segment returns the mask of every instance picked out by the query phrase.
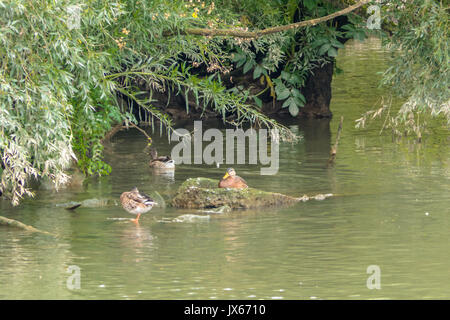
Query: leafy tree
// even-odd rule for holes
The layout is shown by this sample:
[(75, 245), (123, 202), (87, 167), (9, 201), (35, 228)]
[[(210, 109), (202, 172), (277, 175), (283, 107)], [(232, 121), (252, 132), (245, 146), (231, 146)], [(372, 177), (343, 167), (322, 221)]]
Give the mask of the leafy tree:
[[(1, 168), (0, 192), (8, 196), (16, 206), (23, 195), (33, 195), (27, 184), (28, 179), (48, 177), (58, 186), (68, 181), (67, 169), (75, 160), (86, 175), (107, 175), (111, 169), (103, 160), (101, 140), (114, 123), (144, 121), (170, 131), (173, 125), (164, 110), (155, 106), (154, 97), (157, 93), (192, 96), (200, 108), (213, 110), (226, 121), (229, 114), (235, 114), (232, 124), (240, 126), (245, 122), (279, 130), (281, 139), (295, 140), (296, 136), (285, 127), (261, 113), (261, 92), (254, 94), (245, 88), (225, 86), (223, 79), (236, 67), (264, 82), (272, 97), (282, 103), (294, 116), (306, 102), (301, 90), (312, 70), (333, 60), (344, 38), (364, 39), (363, 20), (355, 14), (348, 15), (348, 23), (339, 29), (331, 22), (297, 25), (299, 20), (320, 19), (357, 1), (305, 0), (237, 0), (113, 1), (98, 0), (94, 1), (0, 0), (0, 138)], [(394, 54), (401, 52), (385, 75), (385, 82), (409, 99), (400, 111), (398, 119), (410, 119), (409, 115), (428, 110), (433, 114), (448, 114), (448, 51), (446, 7), (440, 2), (414, 0), (406, 3), (396, 0), (386, 8), (386, 21), (390, 21), (393, 35), (389, 38)], [(132, 102), (128, 108), (117, 102), (121, 96)], [(145, 111), (145, 118), (138, 117), (134, 107)], [(368, 1), (359, 1), (348, 13)], [(142, 82), (148, 90), (142, 91)]]
[(395, 134), (414, 133), (420, 139), (425, 128), (427, 120), (431, 118), (442, 118), (447, 120), (447, 124), (450, 125), (450, 92), (449, 87), (450, 71), (449, 67), (448, 8), (448, 2), (431, 0), (413, 0), (409, 1), (395, 0), (381, 3), (384, 33), (382, 38), (384, 44), (390, 51), (392, 58), (391, 66), (386, 70), (383, 76), (382, 84), (392, 89), (392, 94), (402, 98), (404, 102), (395, 116), (390, 116), (391, 107), (389, 103), (383, 106), (378, 110), (371, 110), (358, 120), (358, 125), (363, 126), (368, 118), (387, 112), (386, 126), (392, 129)]
[[(18, 204), (22, 195), (33, 195), (26, 182), (31, 178), (49, 177), (57, 187), (69, 179), (66, 170), (75, 158), (79, 167), (87, 174), (108, 174), (111, 168), (103, 161), (101, 139), (114, 123), (123, 121), (138, 122), (131, 109), (122, 107), (117, 101), (119, 95), (127, 97), (137, 106), (147, 112), (151, 124), (159, 123), (161, 128), (171, 131), (171, 120), (162, 110), (154, 106), (152, 97), (155, 92), (192, 94), (202, 108), (211, 108), (226, 120), (226, 114), (235, 113), (233, 123), (238, 126), (246, 122), (279, 130), (281, 138), (291, 140), (296, 138), (289, 130), (261, 113), (257, 106), (247, 103), (251, 95), (247, 90), (232, 91), (224, 86), (221, 79), (237, 62), (235, 54), (246, 55), (245, 70), (253, 69), (254, 76), (269, 75), (282, 60), (296, 61), (295, 52), (286, 55), (287, 49), (293, 47), (292, 39), (295, 30), (256, 39), (246, 39), (227, 37), (199, 37), (195, 35), (168, 36), (194, 26), (210, 28), (238, 29), (264, 27), (290, 21), (286, 14), (292, 12), (293, 1), (270, 1), (262, 7), (263, 15), (253, 1), (243, 2), (247, 16), (240, 14), (239, 1), (139, 1), (121, 0), (113, 2), (100, 0), (94, 1), (1, 0), (0, 5), (0, 130), (1, 172), (0, 192), (11, 198), (13, 204)], [(302, 67), (292, 62), (275, 84), (279, 99), (286, 99), (286, 107), (293, 109), (305, 102), (301, 94), (293, 85), (301, 82), (301, 76), (291, 75)], [(308, 49), (312, 58), (303, 61), (303, 66), (325, 61), (310, 43)], [(205, 66), (209, 76), (199, 76), (192, 71), (194, 66)], [(310, 41), (319, 32), (312, 28), (307, 31)], [(260, 51), (266, 53), (262, 61), (252, 59)], [(143, 93), (137, 84), (145, 82), (149, 90)], [(320, 16), (323, 12), (317, 11), (310, 16)], [(249, 50), (251, 45), (256, 51)]]

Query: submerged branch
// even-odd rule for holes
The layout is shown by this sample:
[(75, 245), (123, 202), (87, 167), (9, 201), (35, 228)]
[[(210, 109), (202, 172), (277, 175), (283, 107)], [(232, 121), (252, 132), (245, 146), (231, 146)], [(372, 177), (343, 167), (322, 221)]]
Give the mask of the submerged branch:
[(23, 223), (16, 220), (7, 218), (2, 216), (0, 216), (0, 225), (13, 227), (17, 228), (31, 232), (40, 233), (52, 236), (56, 237), (55, 236), (57, 235), (44, 231), (40, 230), (28, 225), (24, 224)]
[(165, 36), (184, 35), (218, 36), (230, 36), (238, 38), (258, 38), (266, 35), (290, 30), (307, 26), (312, 26), (333, 19), (337, 17), (351, 12), (364, 5), (369, 3), (372, 0), (363, 0), (346, 8), (326, 16), (290, 24), (282, 26), (278, 26), (255, 31), (246, 31), (234, 29), (218, 29), (196, 28), (187, 28), (183, 30), (173, 31), (168, 31), (162, 34)]
[(341, 116), (341, 117), (337, 133), (335, 143), (331, 148), (330, 152), (330, 156), (328, 160), (328, 166), (333, 165), (336, 158), (337, 150), (337, 149), (341, 134), (343, 123), (343, 116)]

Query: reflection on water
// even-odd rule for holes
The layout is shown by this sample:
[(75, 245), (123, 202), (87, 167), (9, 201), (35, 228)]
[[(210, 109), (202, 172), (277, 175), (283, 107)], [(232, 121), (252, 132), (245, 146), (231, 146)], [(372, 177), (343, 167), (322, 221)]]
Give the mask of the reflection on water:
[[(126, 219), (133, 218), (116, 203), (122, 192), (135, 186), (149, 195), (157, 194), (168, 203), (179, 185), (188, 177), (202, 176), (220, 179), (226, 168), (213, 165), (179, 165), (173, 175), (156, 175), (148, 167), (149, 157), (144, 151), (147, 139), (133, 130), (119, 133), (105, 149), (113, 171), (112, 176), (88, 179), (83, 186), (56, 191), (40, 189), (35, 200), (25, 200), (19, 208), (11, 208), (7, 202), (0, 201), (0, 214), (60, 235), (56, 238), (0, 227), (0, 298), (7, 299), (333, 299), (448, 298), (450, 293), (449, 275), (450, 257), (448, 253), (449, 225), (450, 150), (447, 136), (440, 134), (424, 139), (422, 144), (406, 141), (394, 144), (389, 135), (378, 135), (379, 128), (374, 126), (362, 131), (354, 128), (354, 120), (378, 102), (384, 90), (377, 88), (379, 76), (375, 73), (387, 66), (386, 58), (375, 39), (363, 43), (348, 43), (347, 49), (339, 51), (338, 66), (345, 71), (333, 80), (332, 120), (304, 120), (285, 123), (295, 132), (305, 138), (297, 144), (280, 144), (280, 171), (274, 176), (260, 176), (258, 166), (236, 164), (235, 169), (251, 186), (296, 196), (319, 193), (333, 193), (337, 196), (324, 200), (300, 203), (290, 208), (241, 211), (223, 214), (203, 213), (196, 210), (177, 210), (168, 206), (153, 209), (142, 216), (138, 226)], [(110, 199), (108, 205), (99, 207), (81, 207), (71, 212), (55, 204), (87, 199)], [(342, 114), (345, 120), (335, 166), (327, 169), (328, 154)], [(381, 290), (369, 290), (366, 286), (368, 265), (379, 265), (381, 272)], [(81, 272), (81, 290), (67, 290), (68, 266), (79, 265)], [(154, 142), (160, 154), (170, 154), (167, 137), (155, 135)], [(207, 215), (209, 219), (190, 219), (186, 218)], [(216, 128), (217, 122), (203, 125)], [(190, 128), (184, 123), (176, 127)]]

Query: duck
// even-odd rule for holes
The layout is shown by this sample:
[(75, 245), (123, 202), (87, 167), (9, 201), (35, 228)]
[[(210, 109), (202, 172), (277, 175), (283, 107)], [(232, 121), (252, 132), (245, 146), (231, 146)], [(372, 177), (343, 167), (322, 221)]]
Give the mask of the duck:
[(149, 164), (149, 166), (156, 169), (169, 170), (174, 170), (175, 168), (175, 161), (170, 158), (170, 156), (159, 156), (158, 158), (158, 154), (156, 149), (152, 149), (151, 148), (150, 153), (152, 159)]
[(248, 188), (246, 181), (242, 178), (236, 175), (236, 171), (232, 168), (228, 168), (225, 174), (221, 180), (220, 181), (218, 187), (221, 188), (234, 188), (239, 189)]
[(151, 210), (153, 206), (158, 204), (147, 195), (143, 193), (139, 192), (138, 188), (134, 187), (131, 191), (123, 192), (120, 197), (120, 201), (123, 208), (128, 212), (132, 214), (136, 215), (136, 218), (131, 220), (137, 224), (141, 214), (145, 213)]

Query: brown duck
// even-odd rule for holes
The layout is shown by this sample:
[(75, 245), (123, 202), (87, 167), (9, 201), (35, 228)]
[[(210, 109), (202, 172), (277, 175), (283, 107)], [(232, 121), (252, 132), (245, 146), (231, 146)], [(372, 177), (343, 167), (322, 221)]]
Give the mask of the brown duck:
[(245, 180), (241, 177), (237, 176), (235, 170), (232, 168), (228, 168), (224, 176), (220, 181), (218, 187), (221, 188), (235, 188), (239, 189), (243, 188), (247, 188), (248, 186)]
[(151, 158), (152, 158), (149, 164), (149, 166), (156, 169), (169, 170), (174, 170), (175, 168), (175, 161), (170, 158), (170, 156), (159, 156), (158, 158), (157, 150), (155, 149), (151, 149), (150, 152)]
[(123, 192), (120, 197), (120, 201), (124, 209), (128, 212), (132, 214), (136, 215), (136, 218), (131, 221), (138, 223), (139, 218), (141, 214), (145, 213), (151, 210), (153, 206), (157, 204), (154, 200), (152, 200), (149, 196), (145, 194), (140, 192), (135, 186), (131, 191), (127, 192)]

